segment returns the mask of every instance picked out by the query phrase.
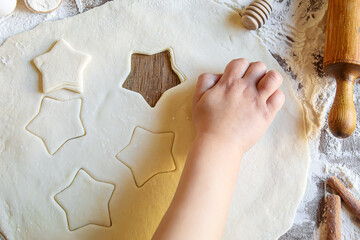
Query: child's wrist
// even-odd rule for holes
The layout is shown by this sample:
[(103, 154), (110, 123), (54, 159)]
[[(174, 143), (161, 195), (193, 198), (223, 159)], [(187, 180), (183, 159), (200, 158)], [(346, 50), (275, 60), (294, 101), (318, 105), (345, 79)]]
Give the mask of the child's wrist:
[(241, 159), (241, 158), (244, 153), (244, 152), (241, 145), (231, 139), (220, 136), (214, 134), (204, 133), (200, 133), (196, 135), (194, 143), (194, 144), (198, 145), (198, 144), (202, 146), (203, 147), (205, 146), (211, 149), (211, 151), (216, 151), (214, 150), (220, 151), (224, 153), (224, 155), (231, 157), (233, 156), (234, 158)]

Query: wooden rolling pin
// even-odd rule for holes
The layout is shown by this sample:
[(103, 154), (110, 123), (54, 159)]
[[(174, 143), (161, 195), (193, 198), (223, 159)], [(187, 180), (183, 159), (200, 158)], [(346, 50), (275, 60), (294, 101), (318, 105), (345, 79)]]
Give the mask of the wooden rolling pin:
[(326, 37), (324, 59), (324, 71), (328, 74), (336, 79), (337, 85), (336, 95), (329, 116), (329, 128), (334, 136), (340, 138), (345, 138), (350, 136), (355, 129), (356, 123), (356, 112), (353, 97), (353, 84), (360, 75), (360, 0), (329, 0), (328, 5), (328, 11), (326, 31)]

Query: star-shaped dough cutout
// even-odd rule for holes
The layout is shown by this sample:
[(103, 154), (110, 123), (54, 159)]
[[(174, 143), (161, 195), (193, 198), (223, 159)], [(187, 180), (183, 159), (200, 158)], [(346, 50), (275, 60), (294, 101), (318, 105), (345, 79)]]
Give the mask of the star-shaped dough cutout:
[(109, 208), (109, 204), (115, 188), (114, 184), (98, 181), (91, 177), (84, 169), (80, 169), (72, 182), (69, 186), (54, 196), (55, 200), (66, 213), (69, 231), (73, 231), (85, 226), (92, 224), (105, 227), (109, 227), (112, 225)]
[(153, 177), (159, 174), (164, 173), (171, 172), (176, 170), (176, 164), (172, 152), (175, 134), (172, 132), (157, 133), (151, 132), (140, 127), (136, 127), (133, 133), (132, 139), (131, 139), (129, 144), (116, 155), (116, 158), (129, 168), (131, 171), (137, 187), (141, 187)]
[(38, 137), (42, 140), (49, 154), (54, 155), (64, 144), (70, 140), (84, 136), (86, 132), (81, 119), (82, 98), (78, 98), (64, 101), (55, 99), (48, 97), (44, 97), (41, 103), (39, 112), (30, 122), (26, 127), (26, 130)]
[(61, 39), (54, 46), (50, 51), (46, 53), (35, 58), (33, 61), (36, 66), (42, 74), (43, 92), (46, 93), (57, 90), (61, 89), (65, 89), (79, 93), (83, 92), (83, 72), (85, 68), (89, 62), (91, 58), (90, 56), (84, 53), (78, 51), (72, 48), (65, 40)]

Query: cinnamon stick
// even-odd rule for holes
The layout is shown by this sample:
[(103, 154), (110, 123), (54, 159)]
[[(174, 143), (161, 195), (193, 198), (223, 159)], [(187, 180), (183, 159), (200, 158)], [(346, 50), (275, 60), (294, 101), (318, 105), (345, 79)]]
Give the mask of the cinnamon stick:
[(339, 196), (334, 194), (332, 194), (327, 196), (326, 201), (326, 209), (327, 214), (326, 221), (326, 226), (327, 230), (326, 235), (326, 240), (341, 240), (341, 200)]
[(345, 203), (357, 218), (360, 220), (360, 202), (354, 197), (352, 193), (349, 192), (349, 191), (337, 177), (334, 176), (327, 180), (327, 184), (331, 186), (341, 197)]

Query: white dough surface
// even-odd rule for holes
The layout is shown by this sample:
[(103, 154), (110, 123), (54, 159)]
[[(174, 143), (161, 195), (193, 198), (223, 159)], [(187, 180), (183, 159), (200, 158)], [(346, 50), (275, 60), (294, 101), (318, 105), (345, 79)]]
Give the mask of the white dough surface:
[[(269, 67), (282, 73), (285, 79), (282, 87), (287, 101), (267, 133), (255, 147), (244, 156), (226, 228), (224, 239), (276, 239), (290, 229), (305, 190), (309, 160), (303, 110), (293, 93), (288, 78), (257, 37), (243, 28), (239, 14), (228, 7), (204, 0), (149, 1), (145, 0), (116, 0), (77, 16), (55, 22), (44, 23), (32, 30), (10, 38), (0, 47), (0, 56), (12, 55), (13, 59), (8, 65), (0, 65), (0, 186), (0, 231), (9, 239), (92, 239), (150, 239), (167, 208), (175, 191), (194, 134), (191, 119), (191, 105), (193, 89), (198, 75), (204, 72), (220, 73), (231, 59), (244, 57), (252, 61), (264, 61)], [(109, 203), (109, 209), (112, 223), (110, 227), (91, 224), (73, 231), (69, 229), (65, 212), (54, 199), (55, 195), (68, 187), (81, 168), (97, 181), (111, 184), (116, 187)], [(136, 186), (131, 171), (117, 159), (116, 155), (130, 143), (135, 127), (141, 127), (152, 132), (173, 132), (175, 136), (172, 151), (177, 168), (176, 171), (156, 175), (140, 188)], [(52, 156), (47, 152), (43, 142), (24, 129), (39, 111), (42, 99), (46, 96), (64, 101), (81, 97), (82, 101), (81, 117), (87, 135), (67, 142)], [(153, 54), (171, 49), (174, 66), (180, 73), (182, 84), (165, 92), (155, 108), (148, 106), (142, 96), (121, 87), (129, 73), (132, 53)], [(76, 50), (91, 56), (91, 61), (85, 69), (83, 77), (83, 92), (79, 94), (64, 90), (46, 94), (41, 91), (41, 75), (32, 62), (34, 58), (50, 50), (54, 43), (62, 38)], [(86, 195), (76, 197), (86, 206), (87, 200)], [(145, 138), (136, 143), (140, 146), (149, 144)], [(19, 44), (26, 48), (18, 48)]]
[(81, 93), (83, 84), (83, 72), (86, 66), (90, 60), (90, 57), (80, 52), (74, 50), (67, 42), (63, 40), (59, 40), (50, 51), (33, 59), (33, 62), (41, 73), (42, 77), (42, 89), (44, 93), (46, 93), (57, 90), (61, 89), (65, 89), (76, 92)]

